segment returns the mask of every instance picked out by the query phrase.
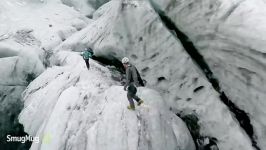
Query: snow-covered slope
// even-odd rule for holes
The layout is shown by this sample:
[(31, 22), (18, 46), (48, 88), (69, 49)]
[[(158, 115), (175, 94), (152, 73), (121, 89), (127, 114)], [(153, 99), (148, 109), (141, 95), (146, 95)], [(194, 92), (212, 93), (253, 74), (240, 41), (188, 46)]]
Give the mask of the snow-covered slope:
[[(1, 75), (0, 82), (1, 84), (24, 85), (23, 82), (24, 76), (28, 74), (40, 74), (44, 69), (43, 64), (45, 65), (53, 47), (58, 45), (69, 36), (78, 30), (82, 29), (90, 21), (82, 15), (70, 8), (56, 1), (43, 2), (37, 1), (36, 2), (30, 1), (21, 1), (11, 0), (13, 1), (2, 0), (0, 4), (1, 11), (0, 16), (0, 21), (3, 22), (0, 33), (1, 37), (0, 42), (0, 57), (2, 62), (6, 64), (6, 65), (1, 66)], [(17, 81), (21, 78), (22, 81)], [(19, 78), (18, 80), (13, 78)], [(10, 82), (16, 82), (14, 83), (8, 83)]]
[[(175, 114), (188, 115), (192, 114), (199, 118), (200, 135), (216, 138), (220, 150), (253, 150), (250, 137), (240, 126), (238, 120), (220, 100), (219, 94), (212, 86), (194, 61), (190, 57), (172, 31), (167, 29), (148, 1), (113, 0), (96, 9), (109, 0), (94, 0), (89, 2), (82, 0), (0, 0), (0, 23), (0, 64), (6, 64), (0, 66), (0, 90), (1, 106), (0, 113), (7, 112), (17, 101), (19, 110), (22, 105), (19, 94), (31, 83), (23, 94), (24, 107), (19, 119), (28, 134), (41, 137), (41, 143), (33, 143), (31, 149), (101, 149), (144, 149), (178, 149), (191, 150), (195, 149), (194, 143), (186, 126)], [(220, 83), (223, 90), (236, 105), (248, 113), (255, 128), (255, 133), (253, 139), (257, 140), (261, 149), (265, 149), (265, 113), (264, 109), (265, 89), (264, 31), (265, 27), (256, 23), (263, 20), (265, 2), (257, 0), (251, 1), (244, 1), (236, 0), (232, 1), (212, 0), (197, 1), (191, 0), (153, 0), (176, 24), (190, 39), (203, 56)], [(95, 61), (91, 61), (91, 71), (87, 70), (83, 61), (77, 52), (81, 51), (86, 47), (92, 47), (96, 56), (119, 60), (126, 55), (137, 67), (142, 75), (148, 82), (148, 88), (139, 88), (139, 96), (145, 100), (145, 104), (134, 112), (126, 109), (127, 104), (126, 93), (118, 83), (112, 80), (109, 70)], [(14, 117), (19, 111), (13, 110), (6, 116), (1, 118), (2, 122)], [(92, 19), (85, 18), (92, 15)]]
[(74, 8), (78, 11), (85, 15), (86, 15), (86, 16), (91, 18), (95, 10), (97, 10), (100, 6), (109, 1), (110, 0), (61, 0), (63, 4), (67, 5)]
[(2, 142), (6, 142), (6, 134), (20, 134), (22, 129), (18, 124), (17, 117), (23, 106), (21, 99), (21, 94), (28, 84), (46, 69), (44, 68), (49, 65), (47, 60), (52, 53), (52, 48), (62, 42), (67, 37), (86, 26), (90, 22), (87, 18), (73, 9), (63, 4), (59, 1), (51, 0), (53, 1), (25, 0), (1, 0), (0, 3), (0, 69), (0, 105), (1, 103), (0, 116), (1, 120), (0, 135), (1, 140), (0, 145), (0, 149), (13, 149), (12, 145), (17, 145), (15, 144), (6, 143), (6, 145), (12, 147), (3, 147)]
[(201, 134), (207, 136), (215, 137), (219, 140), (218, 145), (220, 149), (228, 150), (229, 149), (252, 149), (251, 143), (248, 137), (242, 130), (226, 106), (220, 100), (219, 95), (213, 88), (185, 51), (178, 40), (174, 38), (170, 32), (165, 28), (156, 14), (150, 6), (149, 3), (136, 1), (130, 2), (123, 2), (113, 1), (101, 7), (95, 14), (98, 19), (83, 30), (63, 42), (58, 48), (60, 50), (75, 50), (80, 45), (93, 46), (96, 55), (108, 58), (115, 57), (119, 59), (125, 56), (129, 56), (132, 62), (134, 62), (150, 86), (160, 91), (170, 108), (176, 113), (183, 112), (187, 114), (196, 113), (200, 120)]
[(0, 37), (4, 39), (7, 38), (14, 33), (19, 30), (25, 29), (29, 30), (33, 30), (32, 34), (41, 42), (41, 46), (48, 50), (52, 48), (70, 35), (86, 26), (89, 21), (87, 18), (76, 11), (74, 9), (62, 4), (61, 2), (53, 1), (47, 1), (43, 2), (37, 1), (36, 2), (28, 1), (10, 0), (12, 1), (4, 0), (0, 2), (0, 6), (1, 10), (0, 17), (1, 22), (4, 22), (4, 24), (1, 24)]
[(122, 86), (112, 80), (108, 69), (92, 61), (90, 71), (87, 70), (83, 61), (77, 53), (69, 52), (59, 52), (57, 56), (59, 64), (64, 66), (52, 67), (47, 70), (30, 84), (24, 94), (25, 106), (19, 117), (20, 121), (24, 126), (26, 132), (33, 136), (38, 136), (42, 138), (47, 136), (51, 137), (49, 141), (42, 141), (39, 143), (33, 143), (31, 149), (70, 149), (107, 150), (111, 149), (122, 150), (134, 150), (139, 149), (144, 150), (148, 149), (159, 150), (163, 149), (172, 150), (178, 149), (182, 150), (195, 149), (193, 141), (187, 128), (180, 118), (169, 111), (160, 95), (155, 91), (145, 88), (139, 88), (139, 96), (145, 99), (145, 105), (137, 108), (137, 111), (129, 111), (126, 107), (128, 103), (125, 92)]

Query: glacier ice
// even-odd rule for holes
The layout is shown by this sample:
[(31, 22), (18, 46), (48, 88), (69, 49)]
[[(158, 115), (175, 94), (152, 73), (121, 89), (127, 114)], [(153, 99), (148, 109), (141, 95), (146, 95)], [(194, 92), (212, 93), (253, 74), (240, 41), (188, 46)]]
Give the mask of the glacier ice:
[[(251, 141), (227, 107), (220, 100), (219, 93), (213, 88), (197, 65), (189, 56), (178, 39), (164, 25), (156, 13), (147, 1), (113, 0), (105, 4), (108, 0), (94, 0), (89, 4), (84, 0), (0, 0), (0, 7), (0, 42), (0, 64), (6, 64), (0, 66), (0, 89), (1, 105), (6, 106), (1, 112), (6, 111), (18, 101), (20, 109), (24, 102), (24, 108), (20, 114), (19, 119), (23, 125), (26, 132), (33, 136), (38, 136), (42, 138), (41, 143), (33, 143), (31, 149), (165, 149), (195, 149), (193, 140), (185, 124), (174, 113), (196, 114), (199, 119), (200, 131), (201, 135), (218, 138), (217, 146), (222, 150), (234, 149), (249, 150), (253, 149)], [(236, 0), (232, 1), (212, 0), (197, 1), (191, 0), (152, 0), (157, 3), (185, 34), (190, 38), (204, 58), (219, 81), (223, 90), (236, 105), (247, 112), (252, 121), (260, 148), (265, 147), (265, 122), (264, 115), (265, 83), (264, 34), (265, 29), (263, 21), (265, 2), (260, 0), (248, 1)], [(139, 88), (139, 96), (145, 100), (145, 104), (133, 112), (126, 109), (127, 104), (126, 95), (119, 83), (112, 80), (110, 71), (95, 61), (90, 61), (92, 66), (91, 71), (87, 70), (83, 61), (79, 54), (86, 47), (93, 47), (96, 56), (119, 60), (126, 55), (137, 67), (142, 75), (148, 82), (147, 88)], [(18, 98), (23, 90), (23, 99)]]
[(49, 68), (29, 85), (23, 95), (24, 102), (25, 106), (19, 117), (20, 122), (24, 125), (26, 132), (33, 136), (44, 137), (48, 135), (52, 139), (48, 142), (33, 143), (31, 149), (66, 149), (70, 148), (75, 149), (105, 150), (110, 149), (122, 150), (129, 149), (152, 149), (157, 150), (166, 149), (170, 150), (173, 149), (191, 150), (195, 149), (194, 143), (186, 126), (177, 116), (168, 110), (160, 94), (148, 88), (139, 88), (139, 96), (145, 100), (145, 105), (138, 107), (136, 111), (129, 111), (126, 107), (128, 103), (125, 92), (119, 82), (112, 81), (109, 70), (94, 61), (91, 61), (91, 68), (88, 72), (82, 59), (75, 61), (75, 58), (80, 57), (78, 53), (61, 51), (57, 55), (61, 66)]
[[(219, 140), (218, 145), (220, 149), (252, 149), (252, 145), (247, 135), (243, 132), (241, 128), (235, 120), (228, 108), (220, 101), (219, 95), (212, 87), (203, 74), (185, 51), (179, 41), (172, 36), (171, 32), (167, 30), (161, 22), (159, 18), (147, 2), (125, 2), (121, 3), (113, 1), (106, 4), (100, 8), (99, 12), (95, 12), (97, 20), (78, 33), (74, 35), (60, 45), (57, 50), (75, 50), (77, 43), (89, 46), (93, 46), (96, 55), (108, 58), (114, 56), (119, 59), (125, 56), (129, 56), (131, 60), (139, 69), (144, 77), (148, 81), (148, 85), (159, 91), (166, 100), (167, 105), (176, 113), (184, 111), (189, 114), (195, 112), (199, 117), (201, 124), (202, 134), (205, 135), (215, 137)], [(196, 93), (195, 90), (200, 87), (204, 87)]]

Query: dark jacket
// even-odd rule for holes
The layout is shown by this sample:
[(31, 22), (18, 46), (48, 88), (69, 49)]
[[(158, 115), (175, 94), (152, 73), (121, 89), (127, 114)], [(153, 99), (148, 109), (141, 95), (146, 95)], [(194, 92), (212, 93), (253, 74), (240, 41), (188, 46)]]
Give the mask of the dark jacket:
[(138, 72), (135, 66), (131, 64), (130, 63), (126, 69), (126, 82), (125, 87), (130, 86), (128, 85), (133, 84), (137, 87), (141, 85), (140, 84), (138, 78)]

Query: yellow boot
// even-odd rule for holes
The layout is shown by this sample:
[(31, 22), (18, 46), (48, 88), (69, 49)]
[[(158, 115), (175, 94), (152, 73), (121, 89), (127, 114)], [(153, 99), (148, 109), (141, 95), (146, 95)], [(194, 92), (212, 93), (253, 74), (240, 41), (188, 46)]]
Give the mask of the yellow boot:
[(130, 110), (135, 110), (135, 107), (130, 105), (126, 107)]

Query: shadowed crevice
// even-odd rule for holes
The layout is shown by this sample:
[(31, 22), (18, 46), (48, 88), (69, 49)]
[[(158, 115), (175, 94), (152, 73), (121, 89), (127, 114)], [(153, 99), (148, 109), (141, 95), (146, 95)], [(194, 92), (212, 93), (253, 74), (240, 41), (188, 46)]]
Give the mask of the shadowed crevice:
[(185, 35), (171, 19), (151, 0), (150, 1), (151, 5), (159, 16), (162, 22), (169, 31), (171, 31), (172, 35), (178, 39), (181, 43), (186, 51), (192, 59), (195, 62), (205, 75), (208, 80), (216, 91), (220, 94), (220, 98), (221, 100), (229, 109), (232, 112), (242, 128), (246, 133), (249, 137), (251, 141), (253, 146), (256, 150), (260, 150), (259, 146), (257, 145), (256, 136), (254, 133), (253, 127), (251, 123), (250, 119), (247, 113), (243, 110), (242, 110), (236, 105), (226, 96), (225, 92), (222, 91), (218, 80), (214, 77), (213, 73), (204, 58), (199, 52), (187, 35)]

